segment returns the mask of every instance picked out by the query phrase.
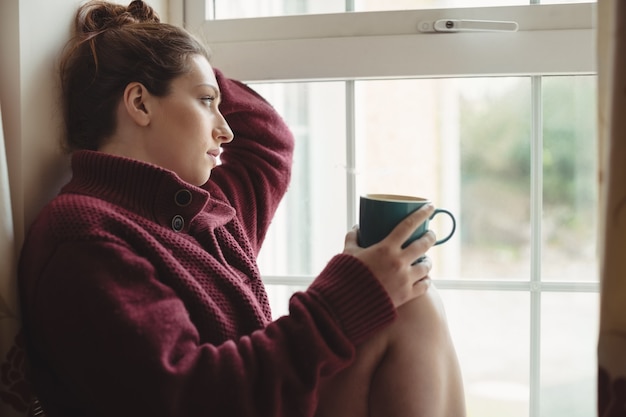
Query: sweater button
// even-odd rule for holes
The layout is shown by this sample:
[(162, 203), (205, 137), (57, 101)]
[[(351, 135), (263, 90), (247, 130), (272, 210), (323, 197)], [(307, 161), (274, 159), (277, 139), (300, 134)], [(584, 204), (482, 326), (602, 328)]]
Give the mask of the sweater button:
[(192, 199), (192, 194), (189, 190), (185, 189), (180, 189), (182, 190), (177, 191), (174, 197), (176, 205), (180, 207), (185, 207), (189, 205), (191, 203)]
[(185, 222), (184, 221), (183, 217), (180, 215), (175, 215), (172, 219), (171, 225), (172, 229), (176, 232), (179, 232), (183, 230)]

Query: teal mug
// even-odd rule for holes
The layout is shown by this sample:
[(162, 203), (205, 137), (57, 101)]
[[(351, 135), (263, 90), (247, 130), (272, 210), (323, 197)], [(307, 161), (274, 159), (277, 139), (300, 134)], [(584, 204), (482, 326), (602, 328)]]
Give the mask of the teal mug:
[[(376, 243), (385, 238), (397, 224), (410, 214), (431, 201), (424, 198), (400, 195), (386, 194), (368, 194), (360, 197), (360, 208), (359, 221), (358, 242), (361, 247), (367, 247)], [(443, 238), (436, 241), (435, 245), (441, 244), (449, 240), (453, 235), (456, 229), (456, 219), (450, 211), (437, 207), (430, 217), (416, 229), (402, 247), (406, 246), (423, 235), (428, 229), (429, 223), (435, 216), (442, 213), (447, 215), (451, 219), (452, 225), (450, 232)]]

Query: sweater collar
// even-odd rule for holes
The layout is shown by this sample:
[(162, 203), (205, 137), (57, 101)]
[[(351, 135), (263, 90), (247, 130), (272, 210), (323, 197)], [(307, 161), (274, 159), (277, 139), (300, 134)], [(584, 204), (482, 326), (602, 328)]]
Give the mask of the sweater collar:
[(177, 232), (187, 232), (192, 222), (207, 205), (211, 208), (213, 226), (218, 226), (231, 220), (235, 213), (231, 206), (215, 199), (211, 199), (208, 191), (185, 182), (173, 172), (145, 162), (94, 151), (83, 150), (72, 153), (72, 180), (62, 189), (62, 193), (72, 193), (88, 195), (116, 204), (156, 222)]

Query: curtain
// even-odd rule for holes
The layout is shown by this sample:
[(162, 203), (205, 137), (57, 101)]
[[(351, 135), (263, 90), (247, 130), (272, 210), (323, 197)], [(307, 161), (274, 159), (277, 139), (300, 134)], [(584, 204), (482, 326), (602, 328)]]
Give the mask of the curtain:
[(601, 268), (600, 328), (598, 346), (598, 416), (603, 417), (626, 416), (626, 258), (625, 254), (626, 246), (626, 119), (623, 114), (626, 108), (626, 3), (622, 0), (600, 0), (598, 6), (598, 69), (600, 158), (601, 228), (599, 237)]
[(0, 104), (0, 415), (4, 417), (24, 416), (29, 409), (30, 393), (25, 377), (25, 366), (23, 346), (19, 336), (19, 325), (18, 308), (15, 273), (16, 261), (16, 247), (9, 182), (4, 131), (2, 121)]

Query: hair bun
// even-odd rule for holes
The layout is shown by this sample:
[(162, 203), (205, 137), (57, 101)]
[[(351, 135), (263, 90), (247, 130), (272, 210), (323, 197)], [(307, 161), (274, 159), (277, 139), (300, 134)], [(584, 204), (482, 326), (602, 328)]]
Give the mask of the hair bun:
[(157, 23), (160, 21), (159, 17), (153, 9), (147, 4), (141, 0), (133, 0), (129, 5), (127, 9), (130, 14), (135, 17), (138, 21), (142, 22), (146, 22)]
[(77, 33), (88, 35), (101, 32), (107, 29), (114, 28), (118, 28), (128, 24), (149, 22), (150, 23), (160, 23), (159, 15), (147, 4), (141, 0), (134, 0), (127, 6), (111, 3), (106, 1), (94, 0), (81, 6), (76, 16), (75, 26)]

